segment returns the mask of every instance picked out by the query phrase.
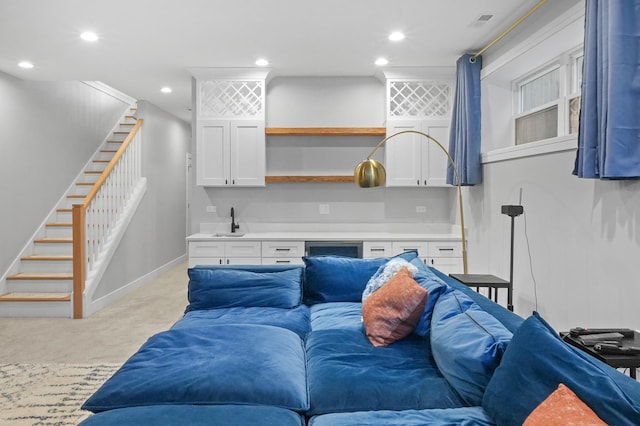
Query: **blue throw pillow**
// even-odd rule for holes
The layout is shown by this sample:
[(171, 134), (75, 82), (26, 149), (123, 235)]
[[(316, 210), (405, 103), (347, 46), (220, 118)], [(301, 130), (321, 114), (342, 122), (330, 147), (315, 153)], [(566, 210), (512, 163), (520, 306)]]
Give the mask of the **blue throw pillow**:
[(379, 267), (395, 257), (410, 261), (419, 255), (416, 250), (405, 252), (391, 258), (379, 258), (365, 259), (335, 256), (306, 256), (302, 258), (305, 264), (304, 289), (304, 302), (308, 305), (329, 302), (361, 302), (362, 294), (370, 278), (375, 274)]
[(528, 415), (562, 383), (568, 387), (607, 424), (619, 426), (640, 424), (640, 384), (598, 360), (562, 341), (559, 336), (535, 311), (515, 333), (505, 353), (501, 363), (487, 387), (482, 405), (485, 410), (497, 424), (514, 425), (521, 425)]
[(240, 307), (257, 307), (290, 308), (298, 306), (301, 302), (301, 290), (302, 268), (297, 268), (274, 272), (255, 272), (241, 269), (206, 267), (189, 269), (188, 299), (190, 304), (187, 308), (187, 312), (194, 310)]
[[(431, 344), (432, 354), (442, 374), (468, 404), (472, 406), (481, 405), (485, 389), (500, 362), (512, 335), (498, 320), (474, 303), (465, 303), (466, 296), (459, 292), (450, 289), (441, 296), (434, 310), (431, 325)], [(447, 309), (440, 309), (444, 304)]]

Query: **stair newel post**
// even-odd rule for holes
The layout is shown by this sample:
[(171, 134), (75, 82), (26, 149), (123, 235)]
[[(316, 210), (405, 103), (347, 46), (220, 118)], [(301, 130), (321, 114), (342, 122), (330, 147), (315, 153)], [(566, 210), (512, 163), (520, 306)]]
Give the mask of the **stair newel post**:
[(85, 220), (86, 208), (84, 204), (75, 204), (72, 206), (73, 250), (73, 317), (76, 319), (83, 318), (83, 296), (85, 284), (86, 269), (85, 264), (86, 255), (85, 242)]

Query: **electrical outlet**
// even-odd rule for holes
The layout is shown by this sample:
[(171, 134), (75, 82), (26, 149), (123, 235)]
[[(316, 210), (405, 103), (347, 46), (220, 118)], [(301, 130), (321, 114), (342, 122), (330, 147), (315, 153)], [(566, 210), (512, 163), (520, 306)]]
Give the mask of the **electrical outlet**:
[(416, 213), (426, 213), (426, 206), (416, 206)]
[(328, 204), (320, 204), (319, 207), (319, 214), (324, 215), (328, 215), (330, 212), (330, 208)]
[(217, 211), (217, 210), (216, 206), (211, 205), (206, 207), (206, 212), (209, 213), (216, 213)]

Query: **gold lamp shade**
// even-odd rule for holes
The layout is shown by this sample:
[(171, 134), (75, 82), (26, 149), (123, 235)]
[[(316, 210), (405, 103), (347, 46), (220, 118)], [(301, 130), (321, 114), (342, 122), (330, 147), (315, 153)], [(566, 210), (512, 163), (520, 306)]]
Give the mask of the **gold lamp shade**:
[(366, 159), (356, 166), (354, 173), (355, 179), (358, 185), (364, 188), (384, 186), (386, 181), (386, 172), (382, 163), (372, 159)]

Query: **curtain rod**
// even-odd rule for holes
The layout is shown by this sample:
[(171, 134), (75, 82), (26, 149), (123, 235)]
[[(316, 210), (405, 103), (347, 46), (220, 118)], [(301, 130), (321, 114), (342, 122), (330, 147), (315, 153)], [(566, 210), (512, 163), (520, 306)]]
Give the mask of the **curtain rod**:
[(481, 55), (516, 27), (548, 1), (546, 0), (541, 0), (530, 10), (522, 16), (516, 21), (485, 46), (473, 56), (468, 60), (472, 63), (474, 63), (477, 57)]

